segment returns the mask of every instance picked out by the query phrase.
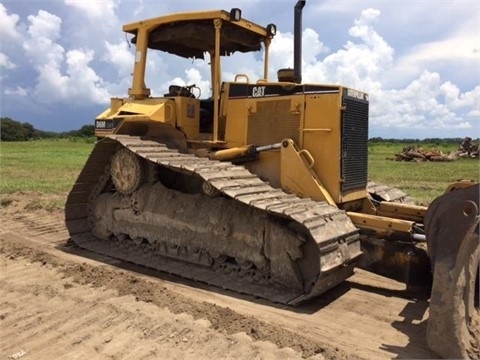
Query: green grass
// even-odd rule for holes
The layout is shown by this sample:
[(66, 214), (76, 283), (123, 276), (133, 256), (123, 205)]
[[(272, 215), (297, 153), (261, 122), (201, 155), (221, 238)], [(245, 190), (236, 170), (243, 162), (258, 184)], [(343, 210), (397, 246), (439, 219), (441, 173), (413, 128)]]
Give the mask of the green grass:
[[(369, 145), (369, 179), (376, 182), (385, 184), (399, 188), (411, 196), (420, 204), (426, 205), (434, 199), (443, 193), (449, 183), (462, 179), (480, 181), (480, 162), (476, 159), (461, 159), (451, 162), (403, 162), (393, 161), (394, 155), (401, 152), (404, 147), (412, 144), (377, 143)], [(448, 145), (422, 144), (422, 148), (427, 149), (438, 149), (446, 153), (458, 148), (454, 145)]]
[[(9, 206), (12, 201), (11, 194), (22, 192), (27, 194), (32, 193), (32, 200), (27, 204), (27, 208), (60, 209), (64, 204), (64, 198), (74, 183), (77, 177), (94, 145), (83, 140), (74, 139), (72, 140), (45, 140), (22, 142), (0, 142), (0, 207)], [(411, 196), (420, 204), (426, 205), (436, 197), (442, 194), (448, 184), (459, 179), (471, 179), (479, 181), (480, 173), (479, 161), (474, 159), (462, 159), (452, 162), (424, 162), (420, 163), (391, 161), (395, 153), (401, 152), (403, 147), (411, 144), (394, 144), (385, 142), (370, 144), (369, 149), (369, 180), (400, 188)], [(422, 144), (423, 148), (436, 148), (446, 152), (457, 149), (455, 145)], [(57, 197), (51, 196), (43, 197), (37, 194), (64, 195)]]
[(94, 145), (85, 141), (71, 140), (40, 140), (24, 142), (0, 142), (0, 194), (9, 194), (24, 191), (31, 192), (50, 193), (68, 192), (72, 186)]

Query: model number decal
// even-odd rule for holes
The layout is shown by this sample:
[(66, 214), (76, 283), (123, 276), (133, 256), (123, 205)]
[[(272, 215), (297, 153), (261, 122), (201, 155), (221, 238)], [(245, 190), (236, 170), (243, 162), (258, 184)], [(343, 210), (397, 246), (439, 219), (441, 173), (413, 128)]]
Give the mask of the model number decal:
[(102, 129), (106, 128), (106, 121), (101, 120), (97, 120), (96, 123), (96, 128), (100, 128)]
[(364, 100), (368, 101), (368, 95), (362, 92), (351, 89), (348, 89), (347, 91), (347, 95), (350, 97), (355, 98), (360, 100)]
[(265, 96), (265, 90), (266, 86), (254, 86), (252, 90), (252, 97), (261, 97)]

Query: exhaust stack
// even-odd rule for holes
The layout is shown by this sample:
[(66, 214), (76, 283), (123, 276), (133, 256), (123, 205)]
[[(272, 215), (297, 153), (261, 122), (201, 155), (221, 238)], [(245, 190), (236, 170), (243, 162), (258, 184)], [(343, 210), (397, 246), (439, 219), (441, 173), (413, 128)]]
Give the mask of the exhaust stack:
[(295, 6), (294, 17), (294, 82), (300, 84), (302, 81), (302, 10), (306, 3), (306, 0), (298, 0)]

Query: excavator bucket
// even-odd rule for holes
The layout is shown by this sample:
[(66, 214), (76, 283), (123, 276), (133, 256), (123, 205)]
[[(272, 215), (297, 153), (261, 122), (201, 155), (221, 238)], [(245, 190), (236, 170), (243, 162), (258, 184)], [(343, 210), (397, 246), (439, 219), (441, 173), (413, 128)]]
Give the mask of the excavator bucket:
[(429, 318), (427, 328), (427, 341), (430, 348), (443, 358), (480, 359), (479, 290), (479, 260), (480, 256), (479, 235), (479, 184), (450, 192), (436, 199), (430, 206), (425, 218), (425, 228), (427, 235), (428, 250), (431, 260), (433, 275), (433, 283), (429, 311)]

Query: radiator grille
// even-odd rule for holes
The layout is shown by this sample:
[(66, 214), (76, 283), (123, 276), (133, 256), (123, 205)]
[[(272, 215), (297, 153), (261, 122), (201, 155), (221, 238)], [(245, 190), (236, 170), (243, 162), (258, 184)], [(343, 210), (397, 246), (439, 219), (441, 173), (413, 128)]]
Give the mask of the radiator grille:
[(254, 144), (259, 146), (277, 143), (286, 138), (293, 139), (297, 144), (299, 140), (300, 114), (292, 114), (290, 108), (291, 100), (279, 100), (277, 101), (259, 101), (257, 104), (257, 112), (249, 116), (248, 120), (247, 143)]
[(368, 102), (360, 101), (345, 97), (343, 101), (346, 108), (342, 116), (342, 148), (341, 163), (342, 191), (361, 188), (365, 188), (368, 180)]

